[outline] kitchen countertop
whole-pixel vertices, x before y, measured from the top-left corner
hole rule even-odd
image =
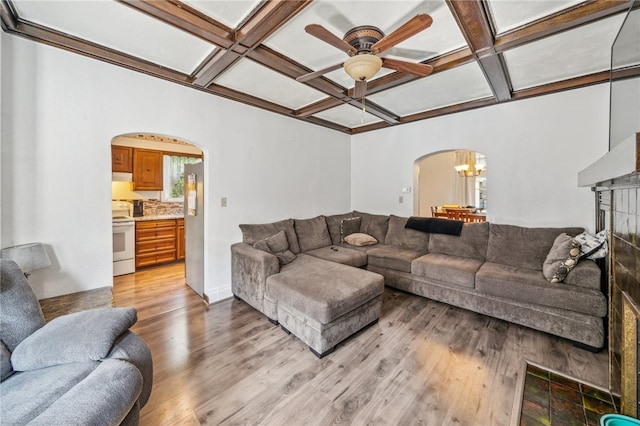
[[[132,218],[137,222],[138,221],[163,220],[178,219],[184,218],[184,214],[165,214],[163,215],[145,215],[140,217],[136,217]]]

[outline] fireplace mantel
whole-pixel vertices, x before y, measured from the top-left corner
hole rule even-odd
[[[634,173],[640,172],[640,133],[636,133],[619,144],[595,162],[580,172],[578,174],[578,186],[583,187],[596,187],[605,182]]]

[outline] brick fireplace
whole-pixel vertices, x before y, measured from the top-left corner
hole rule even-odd
[[[620,177],[604,180],[591,185],[596,194],[596,230],[608,229],[610,233],[610,254],[608,262],[602,261],[601,266],[605,272],[604,276],[603,289],[608,295],[609,304],[608,327],[609,371],[609,385],[611,392],[621,396],[623,414],[637,417],[640,412],[638,405],[639,364],[638,359],[638,324],[640,300],[640,164],[632,164],[630,172]],[[630,143],[625,156],[640,159],[640,133],[632,145]]]

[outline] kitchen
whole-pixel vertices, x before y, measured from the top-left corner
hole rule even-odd
[[[113,233],[113,276],[135,273],[144,268],[184,261],[189,256],[185,266],[188,284],[202,296],[203,283],[194,285],[194,281],[200,281],[202,264],[190,265],[194,262],[201,263],[203,242],[202,229],[203,216],[202,211],[203,152],[195,146],[174,138],[148,134],[127,134],[113,139],[111,147],[112,155],[112,211]],[[189,214],[185,215],[185,199],[189,204]],[[195,271],[190,279],[189,271]]]

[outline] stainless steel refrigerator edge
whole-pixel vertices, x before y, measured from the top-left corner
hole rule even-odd
[[[184,176],[185,188],[184,192],[185,236],[185,267],[186,283],[197,293],[202,297],[204,293],[204,191],[203,187],[204,183],[204,162],[184,165]],[[196,179],[196,204],[195,215],[189,215],[188,190],[188,176],[195,173]]]

